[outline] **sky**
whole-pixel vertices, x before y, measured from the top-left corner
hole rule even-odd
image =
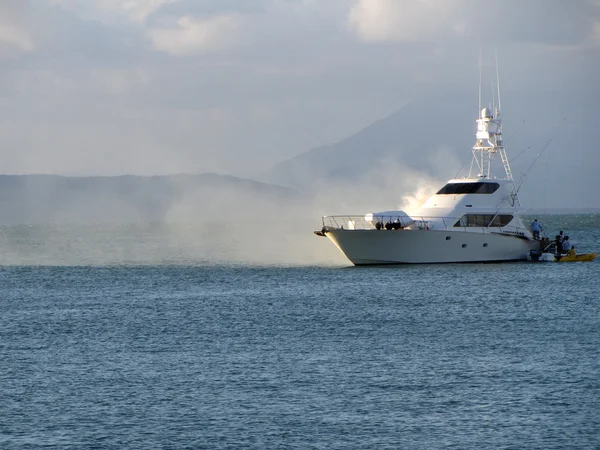
[[[492,2],[457,0],[0,0],[0,173],[44,173],[70,175],[164,174],[213,172],[251,177],[276,163],[321,145],[333,143],[392,113],[424,91],[452,91],[469,93],[471,102],[477,87],[480,48],[488,60],[496,47],[499,56],[503,88],[515,102],[548,96],[558,116],[567,116],[591,128],[597,127],[598,117],[580,115],[577,105],[600,98],[600,0],[507,0]],[[578,150],[577,164],[599,163],[597,147]]]

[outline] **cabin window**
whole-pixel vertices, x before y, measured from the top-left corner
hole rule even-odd
[[[459,219],[455,224],[454,227],[502,227],[507,225],[513,220],[513,215],[506,215],[502,214],[496,215],[467,214]]]
[[[473,183],[451,183],[447,184],[441,189],[437,193],[437,195],[446,195],[469,194],[490,194],[495,192],[499,187],[499,183],[489,182],[475,182]]]

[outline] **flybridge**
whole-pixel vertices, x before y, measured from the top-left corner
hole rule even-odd
[[[490,178],[491,172],[491,165],[496,154],[499,154],[502,160],[506,174],[506,178],[512,180],[512,174],[502,139],[502,123],[498,108],[492,113],[489,108],[483,108],[477,122],[476,142],[472,149],[473,155],[473,161],[469,175],[470,179],[475,162],[478,169],[478,177],[483,178]]]

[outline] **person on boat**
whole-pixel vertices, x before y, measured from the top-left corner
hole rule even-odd
[[[568,236],[565,236],[564,240],[562,244],[562,253],[568,253],[571,249],[572,248],[571,243]]]
[[[572,246],[570,250],[568,251],[566,256],[570,257],[574,257],[576,256],[575,247],[576,246]]]
[[[539,240],[540,238],[540,234],[543,230],[541,225],[538,221],[538,219],[536,219],[532,222],[531,226],[531,230],[533,235],[534,240]]]
[[[561,254],[563,249],[564,234],[562,230],[561,230],[559,234],[560,235],[557,235],[555,240],[556,248],[556,253]]]

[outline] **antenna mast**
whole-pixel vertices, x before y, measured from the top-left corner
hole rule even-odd
[[[481,48],[480,46],[479,53],[479,96],[478,111],[481,111],[482,107],[481,105],[482,101],[482,61]]]
[[[498,59],[497,52],[497,48],[495,48],[495,54],[496,74],[498,103],[497,107],[499,112],[501,109],[500,90],[499,72]]]
[[[473,161],[476,162],[478,170],[478,177],[483,178],[490,178],[491,174],[491,164],[497,153],[500,155],[505,171],[506,179],[510,180],[514,182],[508,158],[506,154],[502,137],[502,122],[500,112],[501,103],[500,96],[500,89],[499,72],[497,58],[497,50],[495,55],[496,69],[497,99],[493,89],[492,92],[493,101],[492,108],[481,108],[481,86],[482,74],[481,51],[480,52],[480,74],[479,97],[480,114],[477,120],[477,125],[476,142],[472,149],[473,155]],[[515,198],[515,202],[519,202],[518,198]],[[468,175],[471,177],[471,170]]]

